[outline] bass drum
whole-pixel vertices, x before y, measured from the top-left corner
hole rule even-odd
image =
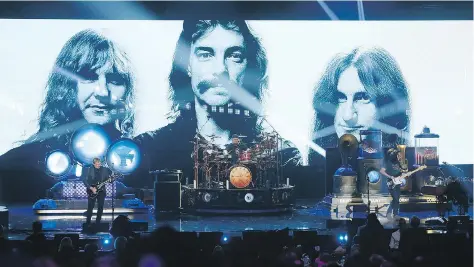
[[[231,167],[229,176],[230,182],[233,186],[240,189],[245,188],[251,183],[252,179],[252,175],[250,169],[242,165],[236,165],[232,167]]]

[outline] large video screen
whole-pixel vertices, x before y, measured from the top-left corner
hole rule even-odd
[[[70,137],[79,122],[97,123],[118,132],[115,137],[131,138],[144,145],[147,152],[141,161],[150,163],[153,151],[162,150],[185,152],[191,162],[192,142],[197,132],[212,138],[217,145],[224,146],[230,142],[233,135],[243,136],[249,145],[263,132],[277,132],[285,141],[286,145],[298,150],[298,164],[311,165],[311,154],[319,155],[316,160],[324,159],[324,149],[337,146],[338,138],[348,132],[359,138],[361,130],[382,129],[384,140],[391,134],[397,134],[401,142],[414,146],[414,138],[425,126],[440,136],[439,147],[440,162],[445,161],[455,164],[473,164],[473,103],[472,22],[467,21],[220,21],[123,21],[61,20],[0,20],[0,39],[1,113],[0,154],[39,140],[52,139],[63,145],[69,141],[59,139],[63,135]],[[172,152],[167,152],[170,160],[177,160]]]

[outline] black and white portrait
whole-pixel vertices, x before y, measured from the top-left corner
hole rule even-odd
[[[425,125],[441,136],[441,161],[471,163],[472,151],[456,151],[449,148],[458,135],[473,136],[472,125],[455,124],[446,128],[445,121],[472,121],[471,89],[473,68],[466,55],[472,52],[469,44],[464,41],[472,26],[465,22],[428,22],[424,21],[396,22],[373,21],[369,23],[351,22],[291,21],[247,21],[233,20],[189,20],[184,21],[148,20],[95,21],[89,20],[0,20],[0,72],[2,77],[0,122],[8,127],[0,137],[0,162],[9,162],[1,167],[21,168],[29,161],[40,171],[44,171],[44,158],[48,152],[58,149],[68,152],[70,139],[75,129],[86,123],[100,124],[112,138],[132,137],[143,151],[140,170],[147,174],[150,169],[192,169],[192,141],[198,131],[204,139],[222,147],[230,143],[233,135],[245,136],[241,142],[252,143],[262,133],[276,130],[282,138],[296,145],[307,165],[307,154],[323,154],[326,148],[335,147],[338,137],[345,133],[353,133],[358,139],[360,130],[379,129],[386,135],[395,133],[408,146],[414,145],[413,138]],[[235,92],[242,92],[253,98],[257,104],[251,108],[240,100]],[[406,40],[411,40],[418,45],[408,45]],[[450,53],[442,53],[447,47],[451,47]]]
[[[11,168],[12,162],[20,162],[27,159],[33,164],[42,164],[46,154],[53,150],[59,149],[69,152],[69,143],[72,133],[81,126],[90,123],[100,124],[113,140],[123,136],[132,136],[134,123],[133,101],[134,95],[134,81],[131,64],[125,52],[115,42],[108,38],[98,30],[87,29],[77,33],[66,42],[60,51],[49,74],[45,89],[45,98],[40,107],[37,132],[27,139],[20,141],[20,146],[8,152],[1,157],[2,164],[8,163]]]
[[[193,164],[191,157],[193,149],[192,141],[197,133],[208,141],[222,147],[230,143],[233,135],[240,135],[245,140],[254,140],[260,132],[258,116],[237,103],[232,98],[230,87],[237,87],[242,88],[256,98],[261,99],[263,92],[266,88],[267,78],[266,74],[267,62],[265,52],[258,39],[251,31],[244,20],[205,20],[189,21],[185,20],[183,24],[183,28],[176,45],[169,80],[170,87],[169,96],[172,103],[172,108],[170,115],[174,122],[161,129],[139,135],[135,139],[139,144],[146,159],[142,164],[145,169],[154,169],[167,168],[185,170],[185,175],[191,175]]]
[[[320,79],[315,89],[313,104],[315,112],[314,132],[315,142],[323,147],[336,147],[339,137],[345,134],[351,134],[359,139],[361,130],[383,130],[383,141],[388,141],[388,134],[399,134],[403,132],[408,136],[410,124],[410,102],[408,85],[396,60],[384,48],[357,48],[347,54],[338,54],[330,62],[325,72]]]

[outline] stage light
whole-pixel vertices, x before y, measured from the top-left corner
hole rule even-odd
[[[379,172],[375,170],[372,170],[368,172],[367,176],[369,180],[369,182],[374,184],[379,182],[380,180],[380,174]]]
[[[50,152],[46,157],[46,170],[48,174],[49,175],[58,178],[60,178],[68,174],[72,166],[70,157],[66,153],[62,151],[56,150],[57,151]]]
[[[253,202],[254,198],[254,195],[251,193],[247,193],[244,198],[247,203],[249,203]]]
[[[341,233],[343,234],[339,234],[337,238],[338,239],[340,243],[344,243],[348,241],[348,237],[347,233]]]
[[[81,177],[82,175],[82,165],[78,164],[76,164],[75,173],[76,177]]]
[[[72,152],[78,161],[83,164],[92,164],[93,158],[102,158],[105,154],[110,144],[110,141],[108,136],[101,126],[97,124],[88,124],[76,130],[71,139],[72,148]]]
[[[108,239],[104,239],[103,241],[104,245],[106,245],[110,244],[110,240]]]
[[[222,242],[225,243],[226,243],[230,240],[229,239],[227,236],[223,236],[222,238]]]
[[[137,144],[130,139],[120,139],[110,146],[107,152],[106,160],[109,167],[114,171],[123,174],[130,174],[138,168],[141,158],[140,150]]]
[[[207,203],[210,202],[211,198],[211,195],[209,193],[205,193],[203,196],[203,200]]]

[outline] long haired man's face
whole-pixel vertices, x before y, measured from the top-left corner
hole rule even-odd
[[[341,75],[337,86],[338,104],[334,120],[334,124],[338,137],[340,137],[344,134],[348,133],[360,138],[359,132],[362,130],[367,130],[371,128],[377,119],[377,113],[376,106],[370,97],[359,78],[357,70],[352,66],[344,71]]]
[[[193,91],[197,98],[209,105],[214,106],[218,106],[227,104],[232,99],[229,91],[229,86],[242,86],[244,76],[247,65],[247,59],[245,56],[245,51],[244,38],[240,33],[217,26],[205,34],[191,45],[189,68],[188,70],[191,78],[191,83]]]
[[[122,105],[126,90],[125,80],[120,73],[114,70],[111,64],[107,64],[102,67],[94,71],[92,70],[85,70],[80,72],[79,74],[83,80],[77,82],[77,101],[85,119],[90,123],[105,124],[112,123],[114,119],[120,113],[119,109],[124,108]]]

